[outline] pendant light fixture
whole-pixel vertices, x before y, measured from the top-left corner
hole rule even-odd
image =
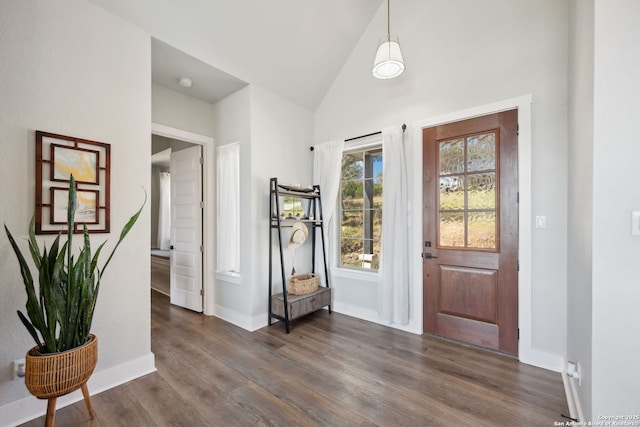
[[[398,38],[390,36],[390,0],[387,0],[387,35],[380,39],[376,53],[372,70],[373,76],[379,79],[390,79],[398,76],[404,72],[405,68],[404,62]]]

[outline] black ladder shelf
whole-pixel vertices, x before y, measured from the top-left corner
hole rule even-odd
[[[269,248],[269,303],[268,324],[271,325],[273,318],[285,322],[285,330],[289,334],[291,321],[317,310],[327,306],[331,314],[331,291],[327,266],[320,189],[319,185],[314,185],[310,188],[297,187],[278,184],[277,178],[270,178],[270,206],[269,211],[270,217]],[[320,232],[325,284],[320,284],[318,290],[304,295],[295,295],[287,293],[287,280],[284,263],[282,230],[293,226],[297,222],[302,222],[311,228],[312,258],[312,273],[315,273],[315,263],[316,231]],[[280,197],[290,197],[308,200],[306,219],[281,218]],[[283,292],[273,295],[273,231],[277,232],[277,240],[282,281]]]

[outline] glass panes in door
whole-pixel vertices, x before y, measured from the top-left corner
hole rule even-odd
[[[438,215],[438,242],[440,247],[468,249],[497,250],[497,234],[499,219],[499,212],[497,206],[498,183],[496,131],[479,134],[438,142],[438,174],[439,180]]]

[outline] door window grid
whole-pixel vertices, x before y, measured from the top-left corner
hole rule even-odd
[[[489,250],[497,251],[499,215],[497,207],[498,181],[497,131],[492,131],[438,142],[438,173],[439,181],[438,212],[439,216],[438,227],[438,246],[460,249]]]

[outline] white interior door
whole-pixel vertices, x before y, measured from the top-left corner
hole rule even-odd
[[[202,180],[201,147],[200,145],[171,153],[170,165],[171,175],[171,245],[172,243],[170,274],[170,303],[196,311],[201,312],[203,307],[202,284]]]

